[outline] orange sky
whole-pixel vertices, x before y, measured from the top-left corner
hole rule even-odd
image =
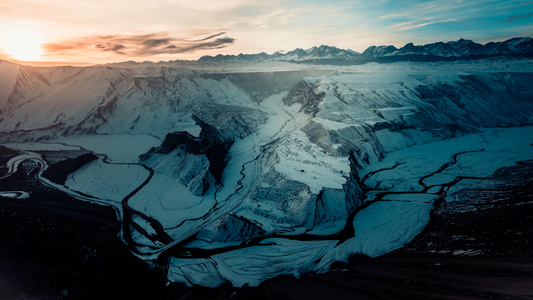
[[[421,44],[465,38],[482,43],[493,40],[503,40],[513,37],[533,35],[533,1],[511,0],[446,1],[396,0],[334,0],[330,1],[312,0],[201,0],[197,1],[181,0],[94,0],[88,1],[74,0],[1,0],[0,5],[0,59],[68,64],[106,63],[133,60],[137,61],[194,60],[204,55],[229,54],[289,51],[298,48],[308,48],[325,44],[361,52],[371,45],[393,45],[400,47],[409,42]]]

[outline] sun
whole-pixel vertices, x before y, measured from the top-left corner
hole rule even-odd
[[[29,28],[6,28],[4,32],[0,36],[0,50],[15,59],[23,61],[36,61],[40,60],[43,53],[42,44],[42,36],[36,31]]]

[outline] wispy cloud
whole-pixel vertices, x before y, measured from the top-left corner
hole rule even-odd
[[[399,47],[408,42],[421,44],[437,41],[456,40],[462,37],[479,41],[499,40],[517,36],[533,36],[533,0],[527,0],[362,0],[245,0],[204,0],[200,1],[178,0],[153,0],[149,1],[115,0],[68,1],[62,0],[0,0],[0,33],[22,25],[34,28],[41,33],[45,42],[46,60],[88,60],[95,62],[130,59],[137,60],[196,59],[204,55],[273,52],[280,49],[291,50],[297,47],[304,48],[323,44],[363,51],[370,45],[392,44]]]
[[[514,15],[510,16],[505,20],[501,21],[503,22],[507,22],[508,23],[517,21],[522,20],[526,20],[532,17],[533,17],[533,12],[530,12],[532,13],[524,14]]]
[[[401,30],[408,30],[421,27],[437,23],[435,22],[426,22],[424,23],[408,26],[398,28]]]
[[[139,57],[166,54],[176,54],[193,52],[199,50],[220,49],[233,44],[236,39],[229,37],[222,37],[227,32],[210,33],[208,36],[195,36],[177,37],[164,33],[137,34],[125,35],[99,35],[67,40],[60,43],[50,43],[43,45],[43,48],[48,54],[75,55],[80,52],[90,52],[94,53],[111,52],[120,55]]]
[[[457,20],[458,19],[452,18],[451,19],[439,20],[430,21],[422,22],[415,20],[408,21],[395,24],[388,26],[389,28],[394,29],[400,30],[400,31],[413,29],[422,27],[434,24],[440,23],[453,22]],[[421,20],[424,21],[426,20]]]

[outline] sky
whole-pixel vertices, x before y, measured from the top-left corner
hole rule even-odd
[[[0,58],[15,61],[44,61],[77,64],[91,64],[116,62],[132,60],[139,61],[195,60],[205,55],[290,51],[299,48],[307,49],[313,46],[328,45],[360,52],[373,45],[392,45],[400,47],[408,43],[423,44],[441,41],[445,42],[465,38],[480,43],[505,40],[514,37],[533,37],[533,1],[521,0],[436,0],[430,1],[408,0],[331,0],[327,1],[309,0],[251,0],[247,1],[229,0],[83,0],[0,0]]]

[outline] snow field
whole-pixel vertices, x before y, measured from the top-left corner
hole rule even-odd
[[[233,285],[240,286],[246,284],[257,285],[266,279],[283,274],[291,274],[298,276],[306,272],[323,272],[328,270],[333,261],[346,261],[352,254],[363,254],[373,257],[380,256],[403,246],[421,232],[429,220],[431,210],[437,195],[426,193],[387,194],[382,201],[376,202],[357,213],[353,221],[355,236],[335,247],[337,240],[314,241],[310,242],[278,238],[262,240],[260,245],[218,254],[209,259],[195,259],[189,260],[172,258],[169,273],[169,280],[189,283],[193,282],[215,287],[228,279]],[[390,191],[404,192],[411,190],[421,190],[418,179],[435,171],[442,165],[450,161],[456,152],[478,150],[485,147],[485,152],[471,152],[458,157],[458,164],[463,164],[463,169],[469,171],[469,175],[479,175],[478,171],[471,173],[482,161],[487,161],[486,152],[503,159],[490,159],[490,166],[477,167],[481,171],[488,172],[523,159],[533,159],[531,148],[533,127],[522,128],[486,129],[479,133],[453,139],[419,145],[389,154],[379,163],[367,167],[364,171],[368,172],[393,166],[398,161],[405,162],[392,170],[381,171],[368,179],[368,183],[375,184],[381,182],[380,187],[391,187]],[[324,196],[327,222],[316,224],[312,231],[308,232],[314,234],[334,234],[344,227],[346,216],[342,216],[336,221],[336,213],[342,214],[345,210],[343,201],[334,194]],[[425,180],[446,180],[437,184],[447,183],[449,179],[437,174]],[[255,217],[257,221],[268,223],[268,218]],[[294,235],[303,232],[297,228],[292,230]],[[242,213],[247,217],[253,218],[251,213]],[[471,167],[464,167],[467,160]],[[263,226],[267,231],[270,226]]]
[[[20,191],[1,191],[0,193],[0,197],[3,197],[17,199],[28,199],[30,196],[28,192]]]
[[[73,190],[99,198],[115,202],[119,205],[123,199],[132,192],[148,178],[149,172],[141,166],[135,165],[126,165],[110,164],[106,163],[101,160],[96,160],[86,165],[68,176],[66,181],[65,186]]]
[[[49,76],[53,85],[47,95],[21,105],[20,109],[1,124],[8,129],[28,129],[45,127],[60,122],[72,127],[82,124],[82,130],[92,130],[103,135],[62,138],[48,144],[27,146],[51,150],[88,149],[104,157],[87,165],[68,177],[66,187],[57,188],[86,201],[72,190],[76,190],[121,209],[120,201],[138,187],[142,187],[129,201],[131,208],[156,219],[175,241],[168,246],[153,242],[148,238],[156,232],[149,222],[134,213],[133,221],[147,231],[147,237],[133,228],[132,233],[134,241],[145,246],[136,248],[152,259],[161,251],[199,232],[197,239],[185,246],[208,249],[239,245],[236,241],[214,242],[219,222],[229,214],[239,217],[269,233],[285,234],[285,238],[266,238],[258,245],[217,254],[208,259],[171,257],[168,280],[193,285],[217,286],[228,281],[237,286],[254,285],[277,275],[327,271],[333,261],[346,260],[352,253],[379,256],[402,246],[423,230],[440,186],[430,188],[426,194],[416,193],[424,188],[418,181],[452,160],[454,154],[464,151],[477,151],[458,155],[456,164],[423,180],[426,186],[447,184],[459,176],[486,177],[500,167],[514,164],[517,160],[532,159],[533,129],[529,128],[483,129],[480,133],[439,142],[421,143],[439,138],[448,138],[446,129],[423,126],[435,122],[437,127],[447,123],[446,116],[441,115],[430,91],[422,98],[419,87],[430,89],[444,83],[462,85],[462,75],[479,75],[482,81],[490,77],[490,72],[533,71],[533,65],[511,60],[494,64],[490,61],[442,63],[400,63],[342,67],[322,66],[302,66],[286,63],[261,63],[262,70],[305,68],[338,70],[338,75],[304,79],[319,92],[326,92],[317,116],[313,117],[300,112],[301,104],[286,107],[282,101],[284,94],[276,94],[256,104],[242,88],[227,79],[215,80],[200,76],[202,72],[176,68],[142,67],[109,69],[105,67],[93,67]],[[160,145],[165,133],[184,130],[197,137],[201,129],[192,118],[194,114],[217,126],[235,111],[245,114],[243,108],[256,112],[242,119],[252,133],[228,134],[245,138],[236,140],[228,155],[230,159],[222,177],[222,186],[213,187],[203,196],[196,196],[193,189],[208,165],[206,157],[186,154],[177,150],[165,155],[153,154],[144,163],[155,172],[147,185],[142,186],[150,172],[138,164],[140,155]],[[352,223],[356,235],[339,245],[337,240],[311,241],[291,240],[289,236],[304,233],[327,236],[340,232],[346,224],[349,206],[341,189],[350,171],[348,157],[331,155],[326,152],[345,153],[350,147],[368,155],[369,164],[359,176],[402,163],[393,169],[380,171],[366,180],[367,186],[381,190],[368,192],[368,201],[384,190],[403,194],[389,194],[359,212]],[[311,120],[321,125],[328,136],[316,135],[327,142],[330,134],[336,139],[328,151],[313,143],[302,128]],[[225,71],[207,69],[208,74],[233,70],[258,71],[257,65],[226,64]],[[446,200],[453,199],[453,192],[479,181],[467,178],[450,189]],[[0,96],[4,87],[11,91],[13,78],[0,78]],[[148,133],[156,135],[106,135],[117,132]],[[454,106],[443,95],[436,95],[442,105]],[[392,127],[398,124],[414,125],[400,132]],[[483,108],[485,102],[476,98],[472,107]],[[502,112],[495,110],[483,117],[490,120]],[[456,107],[450,120],[460,119],[460,109]],[[33,111],[38,112],[34,118],[23,119]],[[8,164],[11,172],[19,161]],[[468,120],[458,126],[472,127]],[[7,192],[7,196],[16,196],[18,192]],[[513,117],[501,121],[513,123]],[[316,197],[323,190],[322,199]]]
[[[216,255],[209,259],[185,259],[171,258],[168,276],[169,280],[183,282],[201,282],[208,286],[215,287],[226,281],[230,281],[235,286],[242,286],[246,284],[256,286],[265,280],[280,275],[294,275],[298,277],[312,270],[316,266],[315,262],[329,250],[333,249],[336,243],[332,241],[320,241],[300,242],[277,238],[264,240],[260,245]]]
[[[385,168],[389,168],[398,163],[404,163],[390,170],[384,170],[369,177],[365,182],[367,186],[399,192],[420,191],[424,188],[418,182],[420,178],[438,170],[444,164],[451,161],[454,154],[466,151],[474,151],[461,154],[457,156],[457,163],[447,168],[440,173],[424,179],[425,186],[441,185],[452,181],[459,176],[483,178],[489,176],[499,168],[512,165],[521,160],[533,159],[533,127],[516,127],[514,128],[492,129],[482,129],[480,133],[466,135],[457,138],[417,145],[388,154],[382,161],[369,165],[361,172],[361,176],[370,172]],[[451,189],[449,194],[472,183],[470,179],[465,182]]]
[[[328,188],[341,189],[346,180],[344,177],[350,172],[348,157],[336,157],[325,154],[321,148],[310,142],[306,134],[299,130],[290,133],[289,137],[277,147],[276,151],[280,159],[279,163],[274,166],[275,170],[283,174],[288,178],[296,181],[300,181],[310,187],[312,193],[317,194],[324,188]]]
[[[139,163],[139,155],[144,154],[149,151],[152,147],[156,147],[161,144],[161,140],[149,135],[88,135],[84,136],[71,137],[53,141],[51,142],[60,142],[69,145],[82,147],[97,154],[105,155],[114,163]]]

